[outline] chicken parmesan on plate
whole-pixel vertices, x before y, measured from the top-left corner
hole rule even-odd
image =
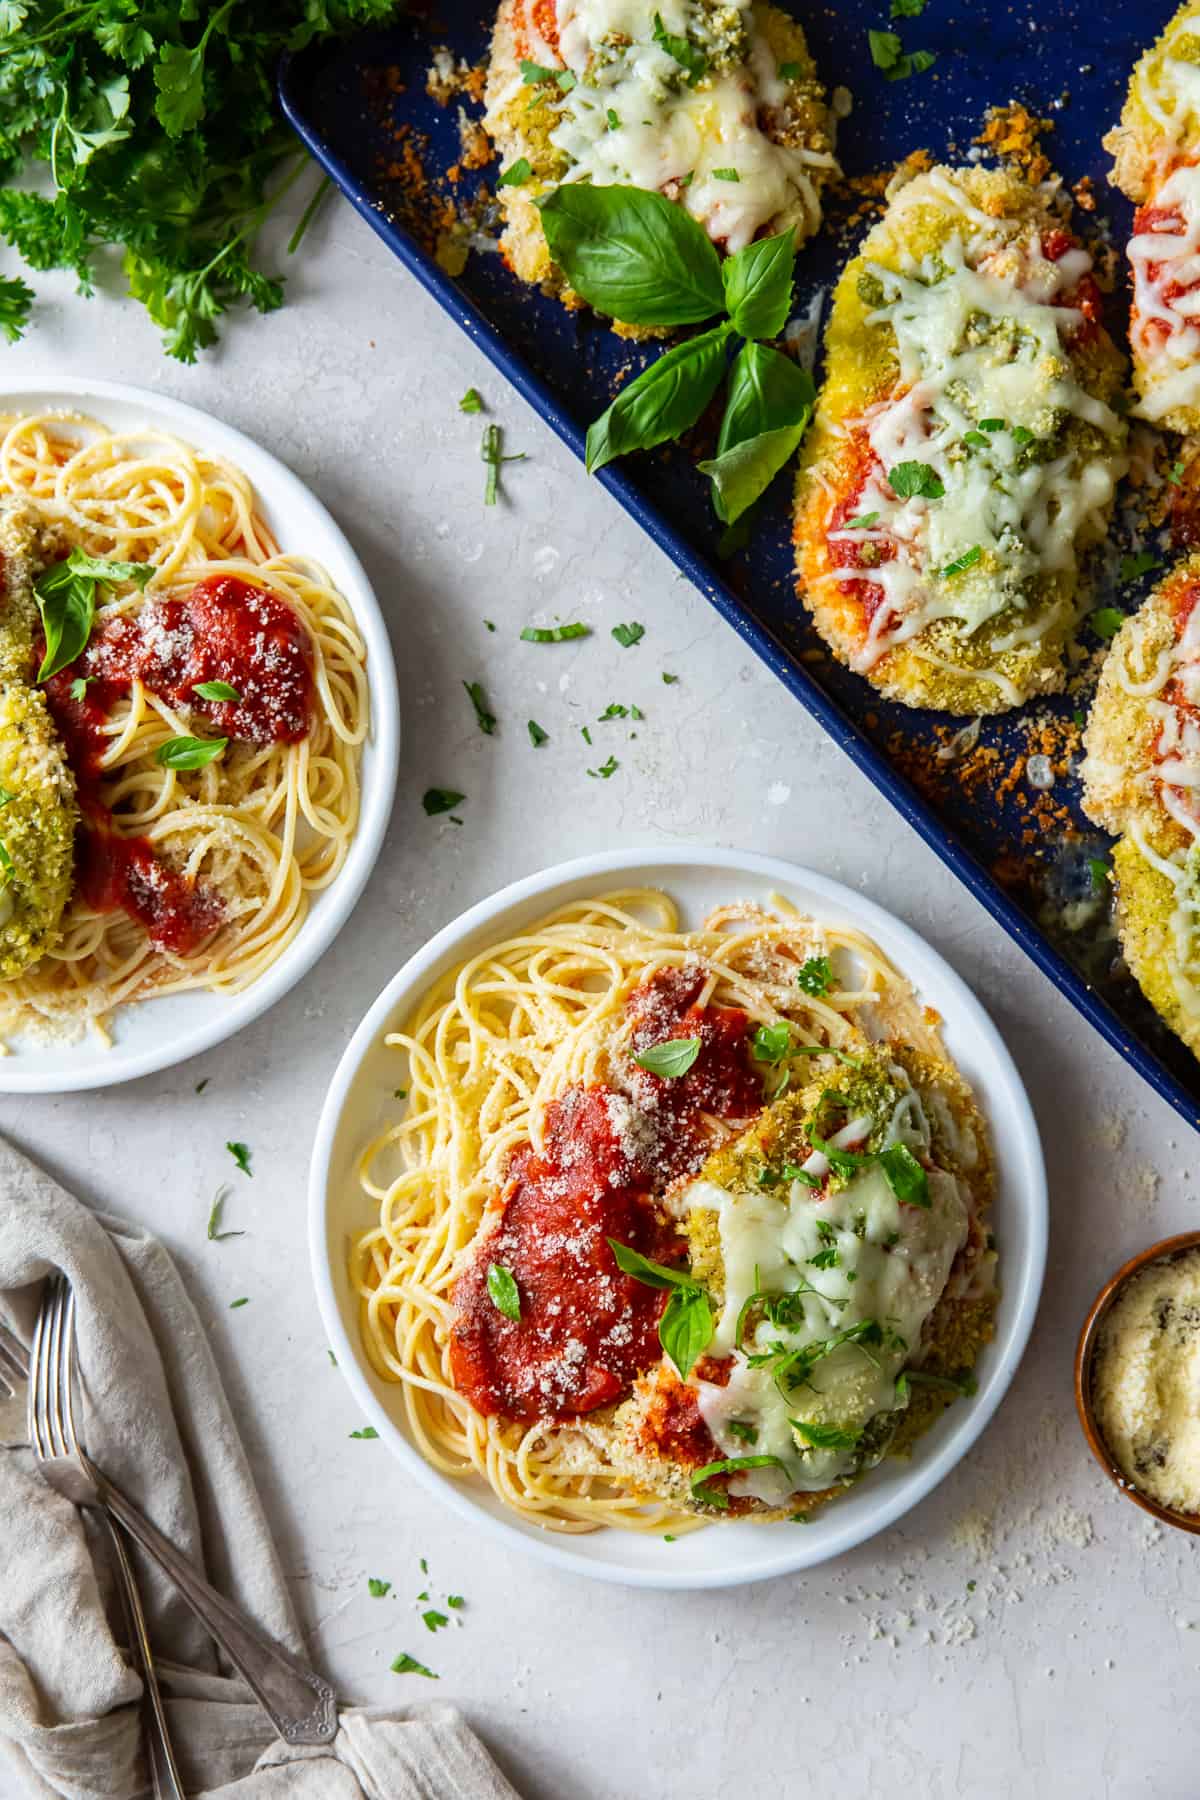
[[[1085,736],[1084,809],[1095,822],[1118,836],[1113,862],[1120,941],[1131,972],[1157,1011],[1194,1053],[1200,1056],[1200,556],[1194,554],[1172,571],[1117,633],[1108,652]]]
[[[889,697],[910,705],[966,714],[998,713],[1063,686],[1065,650],[1083,607],[1085,552],[1103,539],[1117,481],[1125,469],[1125,424],[1117,409],[1123,364],[1100,320],[1100,298],[1089,254],[1070,233],[1052,199],[1013,172],[939,167],[916,173],[906,167],[889,188],[889,206],[837,283],[828,329],[826,377],[798,479],[795,536],[801,596],[834,653]]]
[[[403,1109],[358,1158],[359,1178],[378,1219],[356,1238],[349,1263],[364,1348],[377,1375],[400,1384],[413,1440],[445,1474],[482,1477],[505,1504],[543,1527],[574,1533],[607,1524],[646,1532],[737,1518],[787,1519],[834,1499],[972,1386],[971,1368],[994,1327],[996,1256],[987,1227],[993,1168],[981,1113],[907,981],[862,932],[801,916],[784,903],[726,905],[685,933],[666,893],[639,889],[577,901],[448,973],[387,1041],[403,1069]]]
[[[501,251],[519,278],[559,295],[569,308],[583,304],[552,262],[536,201],[560,184],[624,185],[660,193],[683,207],[724,251],[735,252],[759,237],[793,229],[798,245],[814,233],[821,221],[820,188],[836,169],[831,116],[800,25],[777,7],[727,0],[501,0],[492,40],[484,122],[503,166],[497,193],[506,219]]]

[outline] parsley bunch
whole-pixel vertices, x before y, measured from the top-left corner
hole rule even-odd
[[[163,332],[166,352],[188,364],[217,337],[215,320],[239,300],[267,313],[282,304],[282,284],[253,261],[256,237],[265,218],[308,162],[276,107],[272,83],[279,56],[327,35],[387,19],[396,0],[154,0],[0,0],[0,233],[32,270],[73,269],[82,295],[91,293],[96,254],[108,245],[121,251],[129,290]],[[13,341],[28,321],[34,295],[23,281],[0,280],[0,332]]]

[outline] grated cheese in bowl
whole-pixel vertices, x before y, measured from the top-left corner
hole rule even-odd
[[[1115,1463],[1138,1491],[1168,1510],[1200,1515],[1200,1245],[1149,1262],[1124,1282],[1100,1324],[1092,1360],[1092,1400],[1096,1424]]]

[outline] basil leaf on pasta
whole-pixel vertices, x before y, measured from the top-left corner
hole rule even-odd
[[[815,1448],[827,1450],[850,1450],[856,1447],[861,1436],[861,1430],[850,1427],[838,1427],[816,1422],[789,1419],[789,1426]]]
[[[490,1263],[487,1272],[487,1284],[489,1295],[497,1309],[512,1322],[520,1323],[521,1318],[521,1306],[518,1286],[510,1270],[498,1263]]]
[[[143,589],[155,573],[154,566],[95,558],[76,545],[66,559],[41,572],[34,585],[45,641],[45,651],[36,681],[43,682],[76,660],[88,644],[93,626],[97,587],[131,580]]]
[[[189,736],[178,736],[162,744],[156,754],[156,761],[166,767],[181,771],[192,771],[205,767],[221,755],[230,740],[224,737],[201,739]]]
[[[625,1245],[610,1237],[607,1241],[620,1270],[646,1285],[658,1288],[695,1287],[696,1283],[688,1270],[672,1268],[653,1261],[630,1246]]]
[[[670,1296],[659,1324],[659,1338],[665,1352],[674,1364],[681,1378],[686,1379],[694,1363],[707,1347],[713,1335],[713,1316],[707,1295],[699,1286],[676,1287]]]
[[[634,1056],[635,1063],[646,1071],[664,1078],[677,1078],[687,1073],[694,1064],[701,1048],[701,1040],[698,1036],[680,1039],[668,1040],[652,1046]]]
[[[575,290],[590,306],[627,324],[665,327],[704,322],[725,308],[719,256],[707,233],[684,209],[657,193],[630,186],[566,183],[537,200],[550,254]]]
[[[238,690],[229,683],[222,680],[213,680],[195,684],[193,691],[200,698],[216,702],[240,703],[242,698]]]
[[[878,1160],[895,1195],[901,1202],[929,1209],[932,1204],[926,1171],[908,1147],[900,1142],[878,1153]]]

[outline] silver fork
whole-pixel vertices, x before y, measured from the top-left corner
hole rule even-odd
[[[120,1530],[105,1510],[99,1508],[117,1577],[127,1641],[143,1684],[142,1712],[147,1744],[147,1758],[156,1800],[183,1800],[184,1792],[173,1753],[139,1590]],[[29,1361],[19,1340],[0,1322],[0,1387],[15,1399],[23,1388],[27,1388],[31,1446],[38,1455],[34,1417],[38,1410],[35,1385],[30,1378]],[[73,1299],[65,1321],[66,1332],[73,1332]],[[70,1389],[64,1395],[73,1436]],[[48,1425],[51,1407],[43,1412]]]
[[[272,1639],[206,1581],[170,1541],[90,1459],[75,1433],[69,1409],[63,1419],[71,1433],[38,1457],[40,1471],[51,1487],[78,1506],[99,1505],[112,1515],[174,1585],[253,1692],[280,1736],[289,1744],[324,1744],[332,1741],[338,1729],[336,1696],[330,1684]],[[34,1366],[42,1339],[58,1370],[51,1392],[70,1392],[74,1334],[62,1328],[71,1296],[67,1281],[58,1275],[47,1284],[34,1343]]]

